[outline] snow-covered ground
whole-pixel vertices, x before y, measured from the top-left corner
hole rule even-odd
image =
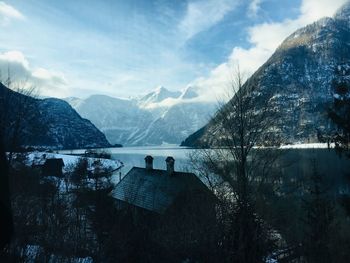
[[[41,152],[32,152],[28,154],[27,159],[27,164],[30,165],[35,165],[44,164],[45,160],[47,159],[58,158],[62,158],[64,165],[63,171],[65,172],[67,168],[68,168],[76,164],[80,158],[83,158],[81,156],[62,154],[53,153]],[[100,161],[102,166],[110,170],[116,170],[119,168],[123,167],[123,163],[121,161],[117,160],[106,159],[100,158],[95,158],[87,157],[89,167],[88,168],[88,169],[92,169],[93,163],[97,161]]]
[[[301,144],[296,143],[298,144],[283,145],[279,147],[282,149],[327,149],[328,147],[332,148],[336,147],[335,146],[334,143],[332,143],[328,146],[328,144],[326,143],[299,143]]]
[[[47,159],[56,159],[62,158],[64,164],[63,171],[62,169],[64,175],[71,171],[74,165],[82,158],[87,159],[88,165],[88,170],[92,172],[96,169],[96,161],[100,161],[99,162],[100,167],[105,169],[112,174],[112,182],[115,183],[119,182],[119,176],[113,176],[114,173],[124,166],[122,162],[118,160],[99,158],[84,157],[76,155],[60,154],[56,153],[40,152],[31,152],[26,155],[26,166],[39,166],[43,165]],[[55,184],[61,192],[62,192],[75,187],[69,183],[65,180],[65,176],[62,178],[47,175],[41,179],[44,181],[49,181]],[[86,178],[85,182],[86,186],[90,187],[94,189],[96,183],[93,178]],[[108,180],[105,178],[99,178],[99,184],[107,184]]]

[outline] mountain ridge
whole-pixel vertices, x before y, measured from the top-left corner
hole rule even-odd
[[[275,123],[271,125],[281,137],[283,143],[314,142],[319,140],[320,135],[326,135],[336,131],[334,125],[328,117],[328,110],[337,94],[332,84],[343,77],[342,74],[348,74],[350,66],[350,30],[349,25],[350,5],[346,4],[331,18],[323,18],[311,24],[297,30],[285,39],[270,58],[249,78],[250,85],[254,85],[259,96],[264,96],[267,103],[278,110],[281,117],[277,119]],[[183,141],[182,146],[209,146],[219,144],[215,139],[215,132],[218,128],[212,121]]]
[[[70,98],[65,99],[84,117],[92,121],[106,136],[112,144],[119,143],[132,146],[149,145],[174,144],[178,144],[194,131],[205,124],[214,112],[216,107],[215,103],[196,101],[198,95],[193,87],[186,88],[183,92],[177,91],[170,91],[161,86],[142,97],[127,100],[101,95],[94,95],[78,102]]]
[[[37,99],[32,97],[15,92],[0,84],[0,107],[2,111],[6,116],[2,116],[5,126],[10,132],[5,135],[5,140],[9,140],[12,135],[11,124],[17,122],[19,126],[21,145],[27,146],[48,148],[51,149],[73,149],[80,148],[107,147],[111,146],[104,134],[97,129],[89,120],[83,118],[65,101],[60,99],[54,98]],[[18,110],[23,102],[27,104],[24,112]],[[7,105],[10,100],[11,105]],[[18,123],[18,118],[22,119]],[[11,144],[7,146],[11,148]]]

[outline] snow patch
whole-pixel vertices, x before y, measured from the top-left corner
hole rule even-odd
[[[27,165],[41,165],[45,163],[45,160],[49,159],[53,159],[62,158],[63,161],[65,166],[63,167],[68,167],[76,164],[81,158],[85,158],[86,157],[72,155],[60,154],[55,153],[37,152],[33,152],[28,154],[27,159]],[[123,167],[123,163],[121,161],[117,160],[106,159],[100,158],[95,158],[87,157],[88,165],[88,169],[93,169],[92,164],[97,161],[101,162],[102,167],[111,169],[112,170],[116,170],[122,167]]]
[[[299,143],[301,144],[297,143],[299,144],[283,145],[279,147],[282,149],[326,149],[328,148],[328,144],[326,143]],[[331,143],[329,146],[332,148],[334,148],[334,143]]]

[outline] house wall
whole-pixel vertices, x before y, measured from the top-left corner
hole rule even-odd
[[[125,202],[117,200],[116,205],[119,211],[127,217],[124,221],[127,225],[125,228],[133,229],[137,240],[143,240],[143,244],[139,244],[138,253],[143,253],[142,250],[149,248],[157,250],[145,253],[154,255],[164,258],[165,262],[181,262],[188,258],[193,260],[193,262],[215,262],[215,251],[217,246],[216,239],[217,229],[216,218],[216,203],[213,197],[206,192],[192,192],[180,195],[164,214],[159,214],[128,204]]]

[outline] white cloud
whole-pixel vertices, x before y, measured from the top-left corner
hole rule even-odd
[[[8,52],[0,53],[0,61],[6,61],[9,63],[15,63],[19,64],[25,68],[26,69],[28,69],[29,65],[29,63],[21,52],[17,51],[10,51]]]
[[[302,3],[301,7],[301,11],[302,15],[299,19],[304,23],[310,23],[317,20],[318,19],[327,16],[332,16],[336,11],[339,8],[349,0],[303,0]]]
[[[201,96],[197,100],[208,101],[221,101],[226,100],[229,94],[230,90],[230,80],[232,77],[232,73],[234,69],[234,66],[231,61],[227,61],[229,62],[223,63],[210,72],[209,76],[196,79],[193,83],[189,84],[195,87],[199,90],[198,93]]]
[[[25,18],[23,14],[12,6],[5,3],[6,2],[0,1],[0,25],[6,25],[11,19],[24,20]]]
[[[260,6],[262,2],[262,0],[252,0],[248,7],[248,16],[253,17],[255,17],[258,13],[259,9],[260,11]]]
[[[179,26],[180,31],[185,34],[185,38],[189,39],[199,33],[208,29],[223,19],[225,15],[231,11],[236,7],[239,2],[238,0],[202,0],[188,3],[186,15],[180,23]]]
[[[281,22],[275,22],[258,24],[248,29],[248,40],[251,45],[251,48],[234,47],[227,61],[214,69],[207,78],[201,78],[194,81],[195,84],[202,87],[202,89],[212,91],[215,89],[215,94],[223,94],[222,90],[225,90],[229,79],[228,77],[232,68],[227,65],[239,65],[241,71],[249,75],[253,73],[270,57],[283,40],[297,29],[326,16],[332,16],[338,8],[349,0],[303,0],[300,7],[300,15],[295,19],[287,19]]]
[[[338,8],[342,6],[348,0],[303,0],[300,7],[300,15],[295,20],[287,19],[281,22],[259,24],[248,29],[248,39],[251,44],[250,48],[246,49],[239,47],[235,47],[232,52],[230,59],[238,62],[243,70],[252,73],[268,59],[285,38],[299,28],[304,26],[326,16],[332,16]]]
[[[67,84],[67,82],[63,74],[58,72],[50,71],[46,69],[42,68],[38,68],[32,71],[32,76],[43,81],[50,81],[57,84],[61,84],[63,85]]]
[[[0,65],[1,81],[4,81],[7,77],[8,71],[10,72],[12,81],[14,83],[25,84],[28,88],[33,86],[37,88],[39,95],[44,96],[54,96],[63,97],[67,95],[67,82],[63,74],[59,72],[52,71],[44,68],[36,68],[32,67],[22,52],[18,51],[7,51],[9,52],[0,53]]]

